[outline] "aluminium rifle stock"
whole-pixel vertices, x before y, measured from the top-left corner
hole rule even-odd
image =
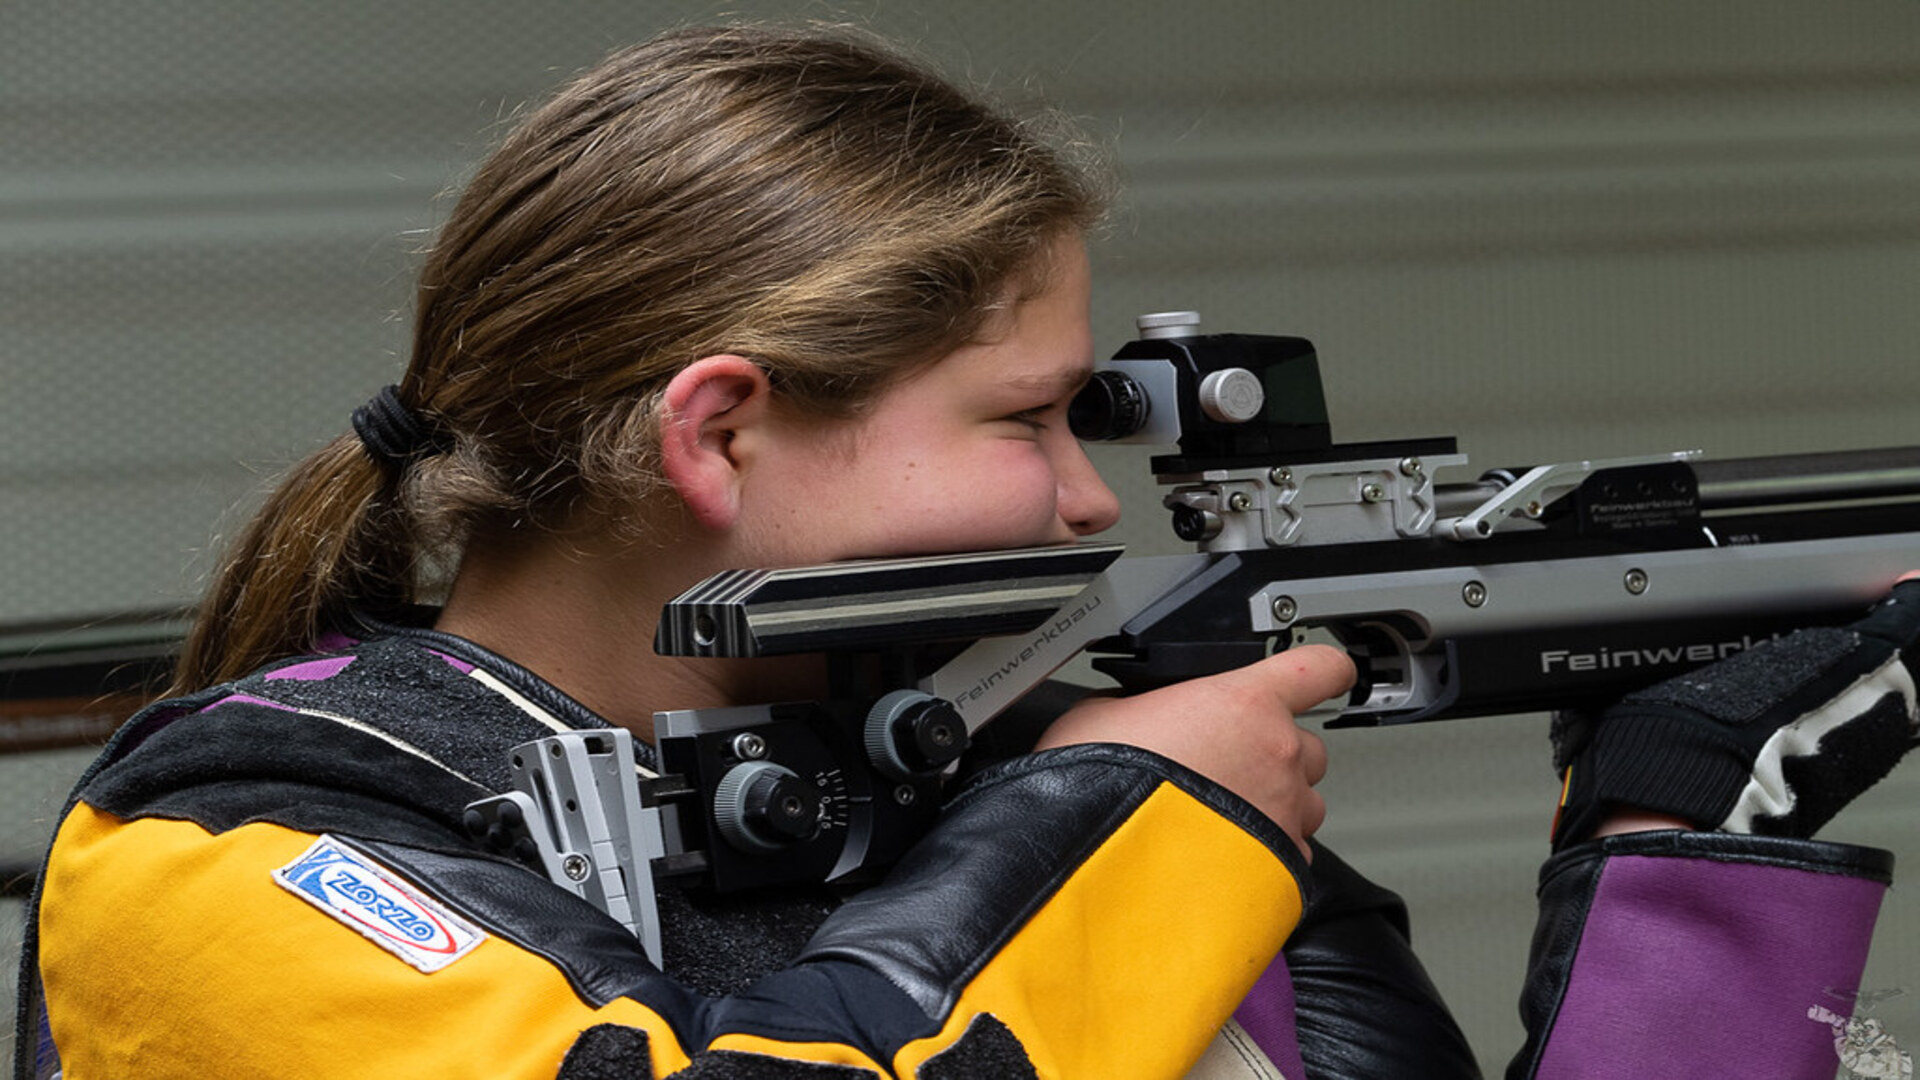
[[[725,574],[689,591],[663,612],[657,649],[685,655],[756,655],[841,649],[899,654],[933,642],[982,639],[943,667],[911,676],[918,689],[952,704],[972,731],[1084,648],[1097,655],[1093,665],[1131,691],[1223,671],[1306,641],[1328,641],[1352,654],[1362,678],[1332,724],[1374,724],[1590,706],[1800,626],[1852,621],[1905,570],[1920,568],[1920,447],[1710,462],[1693,451],[1489,472],[1467,482],[1439,483],[1435,474],[1466,465],[1451,437],[1348,444],[1333,443],[1314,347],[1302,338],[1200,333],[1191,312],[1143,317],[1142,338],[1124,347],[1073,402],[1072,425],[1082,439],[1172,444],[1177,452],[1152,458],[1177,535],[1196,544],[1195,555],[1123,559],[1112,544]]]
[[[1152,460],[1176,534],[1196,546],[1190,554],[1129,558],[1113,543],[723,573],[695,586],[663,609],[654,647],[666,655],[741,657],[816,652],[829,656],[830,700],[663,712],[654,717],[661,776],[605,795],[612,812],[545,825],[559,860],[565,836],[591,836],[600,849],[657,852],[621,870],[729,891],[782,882],[840,880],[891,863],[922,834],[971,735],[1083,651],[1124,687],[1137,690],[1218,672],[1306,642],[1330,642],[1353,656],[1361,678],[1347,700],[1331,704],[1330,727],[1592,706],[1800,626],[1852,622],[1920,561],[1920,447],[1713,462],[1694,452],[1554,464],[1441,483],[1436,475],[1466,465],[1452,438],[1333,443],[1313,345],[1301,338],[1199,333],[1193,314],[1143,317],[1141,338],[1124,347],[1074,400],[1070,421],[1078,437],[1173,446]],[[647,834],[631,843],[601,818]],[[577,789],[605,781],[583,769]]]
[[[822,640],[848,651],[899,654],[945,642],[978,638],[958,655],[908,683],[953,705],[972,732],[1083,650],[1094,653],[1093,666],[1134,691],[1228,670],[1297,644],[1318,640],[1343,647],[1355,660],[1362,678],[1331,725],[1378,724],[1590,706],[1800,627],[1850,622],[1883,596],[1899,573],[1920,566],[1920,501],[1891,490],[1920,484],[1920,447],[1900,450],[1736,461],[1580,466],[1581,481],[1537,513],[1472,538],[1428,533],[1127,559],[1109,543],[725,575],[681,596],[664,615],[659,648],[684,654],[754,656],[819,650]],[[1602,500],[1655,487],[1687,491],[1658,510],[1670,520],[1630,530],[1583,528],[1620,504]],[[1787,477],[1812,501],[1785,505],[1715,503],[1760,476]],[[1358,493],[1385,475],[1373,462],[1337,484]],[[1820,486],[1808,484],[1814,466],[1827,470]],[[945,606],[948,595],[965,590],[964,604]]]

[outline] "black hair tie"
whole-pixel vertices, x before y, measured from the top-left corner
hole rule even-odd
[[[422,420],[399,400],[397,385],[387,385],[365,404],[355,409],[351,418],[352,426],[371,458],[383,464],[401,468],[416,459],[440,453],[449,448],[451,442],[441,429]]]

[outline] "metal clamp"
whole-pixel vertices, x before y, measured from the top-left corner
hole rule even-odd
[[[552,883],[587,900],[635,934],[656,968],[663,964],[660,926],[651,861],[667,853],[659,809],[641,804],[631,732],[621,729],[564,732],[513,747],[508,758],[514,791],[468,804],[466,818],[467,829],[492,847],[537,860]]]
[[[1514,518],[1536,519],[1552,504],[1577,488],[1592,474],[1605,469],[1688,462],[1700,457],[1702,452],[1694,450],[1616,458],[1579,461],[1534,467],[1478,507],[1464,515],[1438,522],[1436,534],[1460,540],[1483,540],[1495,535],[1506,522]]]

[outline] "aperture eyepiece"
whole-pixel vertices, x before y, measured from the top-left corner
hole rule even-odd
[[[1069,404],[1068,427],[1077,438],[1087,441],[1112,441],[1132,436],[1145,426],[1151,413],[1151,398],[1137,380],[1119,371],[1097,371]]]

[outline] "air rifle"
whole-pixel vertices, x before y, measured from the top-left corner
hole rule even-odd
[[[1175,556],[1123,557],[1120,545],[1098,544],[722,573],[689,590],[662,611],[655,650],[666,655],[736,657],[826,652],[834,673],[831,700],[657,713],[660,772],[640,797],[661,835],[651,872],[729,890],[782,881],[839,879],[893,861],[929,824],[946,778],[976,732],[1081,652],[1128,691],[1222,672],[1307,641],[1345,648],[1361,675],[1348,699],[1331,704],[1327,726],[1377,725],[1602,705],[1630,691],[1799,627],[1852,621],[1920,560],[1920,447],[1714,461],[1694,451],[1494,470],[1462,482],[1438,479],[1467,465],[1453,437],[1334,443],[1313,344],[1299,337],[1201,333],[1193,312],[1143,316],[1140,338],[1123,347],[1072,403],[1070,422],[1077,437],[1175,447],[1151,460],[1177,535],[1197,550]]]

